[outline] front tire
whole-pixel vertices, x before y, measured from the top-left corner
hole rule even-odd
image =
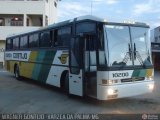
[[[69,95],[69,73],[67,73],[65,77],[65,87],[64,85],[65,89],[64,87],[66,93]]]

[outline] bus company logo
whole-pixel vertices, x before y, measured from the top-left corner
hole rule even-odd
[[[113,73],[113,78],[118,77],[128,77],[129,75],[129,73],[127,72],[125,73]]]
[[[28,58],[28,54],[26,53],[6,53],[5,56],[7,59],[20,60],[27,60]]]
[[[10,53],[6,53],[5,56],[7,58],[12,58],[12,54]]]
[[[64,53],[62,53],[60,57],[58,57],[60,61],[62,64],[66,64],[68,56],[68,54]]]
[[[27,53],[13,53],[13,58],[18,59],[27,59],[28,57],[27,58]]]

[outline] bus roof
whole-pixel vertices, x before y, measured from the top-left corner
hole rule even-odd
[[[28,32],[24,31],[26,32],[10,35],[6,38],[15,37],[20,35],[24,35],[28,33],[38,32],[41,31],[53,28],[55,28],[59,27],[64,26],[73,22],[75,21],[79,22],[77,21],[86,21],[84,20],[88,21],[87,20],[100,22],[108,24],[124,25],[131,25],[135,26],[138,25],[136,26],[150,27],[144,23],[136,23],[136,21],[134,25],[130,23],[123,23],[109,22],[107,20],[107,22],[103,19],[99,18],[95,16],[89,15],[84,15],[86,16],[82,16],[68,20],[57,23],[55,23],[51,25],[44,27],[42,27],[36,30],[30,31],[26,31]]]

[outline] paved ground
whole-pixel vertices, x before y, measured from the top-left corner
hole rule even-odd
[[[14,76],[11,74],[7,72],[0,70],[0,113],[110,113],[114,114],[119,113],[123,114],[124,113],[160,113],[160,72],[155,72],[155,78],[156,84],[155,89],[152,93],[135,97],[116,100],[107,101],[103,102],[99,102],[92,100],[88,99],[84,99],[77,97],[69,97],[59,90],[58,90],[54,88],[42,85],[37,84],[33,82],[25,80],[21,81],[19,81],[15,80]]]

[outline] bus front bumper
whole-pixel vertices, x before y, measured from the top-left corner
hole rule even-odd
[[[152,92],[154,88],[154,81],[147,81],[143,82],[130,83],[124,84],[112,85],[108,86],[102,85],[97,85],[97,99],[100,100],[118,99],[119,98],[130,97],[138,95],[142,95],[143,94]]]

